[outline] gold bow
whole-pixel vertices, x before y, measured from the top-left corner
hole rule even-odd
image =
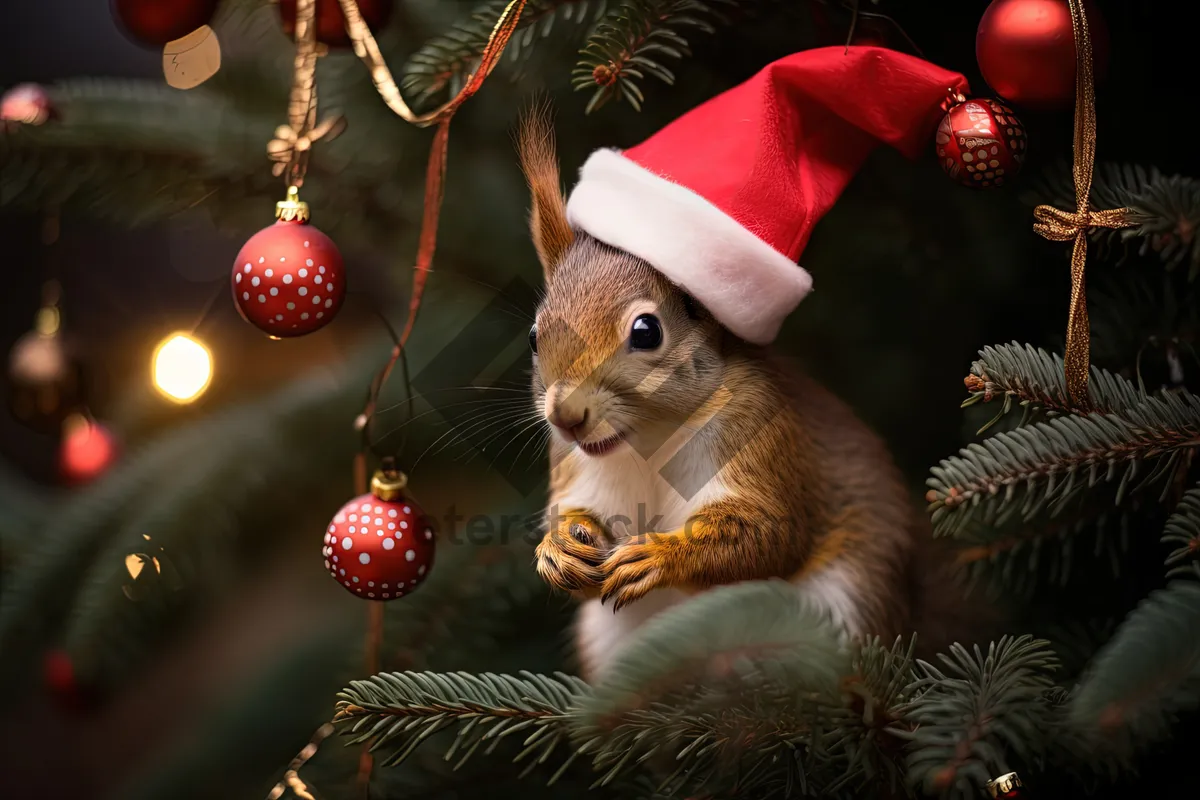
[[[1072,21],[1077,61],[1076,96],[1073,172],[1077,207],[1073,212],[1061,210],[1048,205],[1041,205],[1034,209],[1034,231],[1051,241],[1074,241],[1071,262],[1071,294],[1064,361],[1067,388],[1073,402],[1082,409],[1089,409],[1088,380],[1090,365],[1090,331],[1086,300],[1086,257],[1088,232],[1094,228],[1123,228],[1132,225],[1129,209],[1091,210],[1089,203],[1096,147],[1096,128],[1092,47],[1082,0],[1068,0]]]
[[[289,124],[281,125],[276,129],[274,138],[268,142],[267,149],[269,158],[275,163],[272,168],[272,175],[282,176],[290,164],[294,163],[299,156],[308,153],[314,143],[322,139],[329,140],[336,138],[345,128],[346,124],[343,116],[336,114],[328,117],[320,123],[306,132]]]

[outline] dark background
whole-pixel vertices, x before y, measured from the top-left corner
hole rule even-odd
[[[795,353],[887,437],[916,489],[929,466],[958,447],[965,427],[956,404],[964,397],[961,380],[977,347],[1016,339],[1054,345],[1065,323],[1068,286],[1065,246],[1040,241],[1032,233],[1028,206],[1014,200],[1039,175],[1070,158],[1071,114],[1023,112],[1031,143],[1027,179],[1014,189],[988,194],[949,190],[931,157],[910,165],[889,152],[875,156],[830,217],[819,227],[804,260],[820,289],[790,321],[781,345]],[[393,285],[381,275],[392,254],[362,252],[355,257],[361,288],[334,327],[298,345],[276,346],[251,333],[224,298],[227,270],[241,241],[190,221],[127,230],[67,215],[58,242],[47,248],[40,239],[41,216],[7,206],[0,208],[0,354],[31,327],[46,277],[62,281],[64,318],[91,376],[90,406],[98,416],[169,427],[261,392],[316,361],[338,361],[362,333],[378,334],[365,296]],[[230,600],[141,676],[137,690],[102,713],[79,717],[33,697],[1,726],[0,795],[35,798],[101,796],[156,758],[164,744],[188,737],[190,722],[220,689],[255,663],[292,627],[306,624],[297,608],[302,584],[282,579]],[[1194,173],[1198,162],[1194,131],[1198,10],[1191,2],[1098,2],[1109,24],[1112,54],[1107,78],[1098,91],[1100,159],[1152,164],[1167,172]],[[7,1],[0,11],[0,87],[86,75],[157,79],[161,56],[126,41],[112,20],[106,0]],[[649,102],[662,105],[652,118],[619,106],[584,120],[583,97],[567,92],[568,69],[526,80],[520,89],[546,88],[555,98],[567,176],[593,146],[630,144],[652,131],[667,107],[681,109],[746,76],[783,51],[748,48],[732,35],[698,45],[694,69],[682,69],[680,90],[651,85]],[[217,354],[216,379],[208,397],[194,407],[163,409],[127,390],[146,382],[150,351],[161,336],[200,322],[199,331]],[[883,4],[931,61],[966,73],[978,92],[986,90],[974,67],[974,36],[985,2],[909,2]],[[466,217],[490,216],[517,232],[523,225],[519,204],[472,204],[473,173],[455,165],[473,145],[472,114],[517,114],[484,99],[507,79],[501,71],[457,123],[464,135],[453,140],[446,217],[451,230]],[[31,432],[0,412],[0,458],[8,468],[46,485],[54,482],[57,442],[53,436]],[[507,268],[536,280],[529,247],[523,244],[500,259]],[[447,261],[471,262],[467,245],[450,246]],[[495,156],[510,186],[519,183],[513,164]],[[810,43],[809,34],[797,31],[797,48]],[[293,559],[313,567],[309,555]]]

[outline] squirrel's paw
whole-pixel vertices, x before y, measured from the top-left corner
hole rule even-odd
[[[605,540],[605,534],[599,523],[584,513],[570,513],[558,519],[556,525],[549,530],[535,551],[536,569],[540,576],[553,587],[570,592],[593,590],[600,586],[603,576],[600,566],[605,557],[605,551],[595,545]]]
[[[606,603],[612,598],[614,612],[644,596],[652,590],[665,585],[666,573],[666,546],[656,539],[664,534],[642,536],[619,545],[601,565],[605,577],[601,587],[601,602]]]

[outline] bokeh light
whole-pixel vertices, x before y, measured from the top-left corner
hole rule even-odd
[[[153,378],[155,386],[166,398],[178,403],[190,403],[203,394],[211,382],[213,367],[211,353],[202,343],[188,334],[176,333],[166,338],[156,349],[153,360]]]

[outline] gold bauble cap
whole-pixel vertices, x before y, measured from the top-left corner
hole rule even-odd
[[[371,493],[377,498],[383,501],[395,501],[401,498],[407,485],[407,476],[402,472],[392,469],[381,469],[375,472],[371,482]]]
[[[309,221],[309,207],[307,203],[299,199],[297,186],[289,186],[285,200],[276,203],[276,218],[281,221],[295,221],[303,223]]]

